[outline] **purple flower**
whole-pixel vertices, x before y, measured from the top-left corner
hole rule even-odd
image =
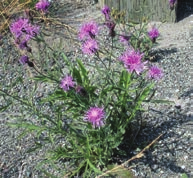
[[[76,93],[81,93],[81,90],[83,90],[83,87],[79,85],[78,86],[77,85],[75,89]]]
[[[159,32],[157,28],[153,27],[148,33],[149,36],[154,43],[156,39],[159,35]]]
[[[106,5],[102,8],[102,12],[105,16],[105,20],[110,20],[110,8]]]
[[[29,63],[29,57],[25,55],[23,57],[22,55],[19,61],[22,65]]]
[[[86,113],[84,117],[84,120],[89,122],[93,125],[94,129],[95,127],[99,127],[99,128],[104,125],[104,120],[103,122],[105,115],[105,113],[103,108],[95,107],[90,107],[90,108]]]
[[[28,24],[28,19],[21,19],[23,18],[19,19],[11,24],[10,29],[11,33],[17,38],[18,38],[23,34],[23,30],[25,29]]]
[[[17,40],[18,41],[22,41],[20,40],[25,38],[24,42],[25,40],[27,43],[31,38],[36,36],[39,32],[40,31],[40,27],[33,25],[29,23],[28,19],[19,19],[13,23],[12,24],[10,28],[11,33],[14,35]]]
[[[162,78],[163,77],[163,73],[161,69],[156,66],[153,66],[149,69],[148,74],[148,78],[152,78],[158,80]]]
[[[84,54],[93,55],[95,52],[96,54],[96,52],[98,49],[98,45],[96,41],[97,40],[92,39],[88,39],[90,40],[85,41],[82,46],[82,50]]]
[[[37,36],[38,35],[40,31],[40,27],[38,26],[33,25],[29,24],[28,24],[25,29],[26,37],[27,42],[29,40],[33,37]]]
[[[177,0],[169,0],[169,4],[172,5],[174,5],[176,1]]]
[[[76,93],[83,96],[86,96],[87,94],[86,90],[81,86],[79,85],[78,84],[75,88]]]
[[[174,5],[176,1],[177,0],[169,0],[170,9],[173,10],[174,9]]]
[[[47,0],[39,0],[39,1],[35,6],[36,10],[40,10],[44,12],[44,13],[48,11],[47,10],[50,4]]]
[[[62,79],[60,85],[61,88],[65,91],[71,90],[70,89],[70,87],[73,88],[75,84],[75,82],[73,80],[72,76],[68,75]]]
[[[106,4],[102,9],[102,13],[105,15],[110,14],[110,9]]]
[[[130,35],[128,36],[124,35],[120,35],[119,37],[119,41],[124,44],[127,45],[129,44],[129,41],[131,37]]]
[[[86,23],[81,26],[79,32],[79,39],[81,40],[91,38],[95,38],[95,37],[98,33],[99,29],[97,23],[93,21]]]
[[[28,47],[27,42],[28,41],[24,40],[23,41],[19,43],[19,47],[20,49],[24,49]]]
[[[134,70],[138,75],[146,68],[145,64],[148,62],[142,62],[141,60],[143,56],[143,52],[141,55],[140,52],[137,52],[132,49],[130,49],[128,50],[119,58],[124,64],[124,65],[129,72],[133,72]]]

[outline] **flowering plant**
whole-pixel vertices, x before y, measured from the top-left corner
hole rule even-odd
[[[0,89],[1,94],[5,94],[15,99],[19,103],[25,105],[24,110],[28,110],[28,114],[38,119],[39,123],[24,120],[14,123],[15,126],[24,127],[26,135],[30,131],[34,131],[39,142],[35,142],[38,147],[44,146],[48,143],[52,144],[49,156],[49,160],[59,161],[64,167],[62,168],[65,174],[71,177],[76,176],[90,177],[102,173],[112,161],[112,157],[123,152],[120,148],[125,136],[126,131],[131,128],[132,121],[138,118],[139,113],[143,111],[142,103],[150,101],[154,93],[154,83],[160,79],[163,75],[162,70],[155,66],[151,66],[145,59],[148,53],[144,43],[149,42],[152,46],[159,34],[156,28],[148,32],[144,23],[142,27],[135,30],[133,24],[129,35],[121,34],[116,29],[116,23],[111,19],[109,7],[105,6],[102,12],[105,16],[105,21],[101,26],[96,22],[93,21],[85,23],[80,27],[77,37],[80,41],[82,45],[82,53],[86,55],[84,60],[76,59],[73,63],[62,51],[52,50],[52,56],[56,63],[52,70],[40,70],[46,66],[38,68],[38,65],[34,64],[27,55],[22,56],[20,60],[20,64],[27,64],[34,69],[35,77],[32,78],[34,82],[32,95],[27,95],[23,99],[18,95],[12,95],[6,90]],[[40,28],[29,24],[28,20],[21,19],[11,25],[11,32],[15,36],[15,40],[21,39],[25,39],[25,47],[27,47],[27,41],[34,38],[38,35]],[[50,91],[46,93],[40,100],[34,100],[33,95],[37,87],[40,82],[45,83],[50,86]],[[89,58],[93,58],[94,64],[86,62]],[[99,39],[105,35],[106,42]],[[50,47],[47,51],[50,57]],[[40,3],[35,6],[40,7]],[[108,30],[107,34],[104,32]],[[43,109],[47,107],[46,111]],[[31,99],[27,98],[31,96]]]

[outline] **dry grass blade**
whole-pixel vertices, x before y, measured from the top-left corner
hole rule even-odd
[[[128,163],[133,160],[138,159],[142,157],[143,157],[144,154],[142,153],[151,147],[163,134],[162,134],[160,135],[148,145],[139,153],[135,156],[132,157],[132,158],[120,165],[115,167],[112,169],[108,171],[107,171],[101,175],[100,175],[95,178],[99,178],[107,174],[115,172],[117,172],[115,171],[121,168],[124,168],[126,163]]]
[[[7,0],[3,0],[5,1],[0,2],[0,32],[5,31],[9,25],[11,17],[15,14],[16,14],[22,11],[28,4],[32,2],[32,0],[29,0],[23,3],[20,3],[19,0],[11,0],[13,1]]]

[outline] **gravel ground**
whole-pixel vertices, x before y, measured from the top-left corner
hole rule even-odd
[[[152,50],[152,54],[155,55],[155,64],[161,67],[164,71],[164,77],[161,81],[157,83],[157,91],[155,99],[167,99],[175,102],[175,104],[168,105],[160,104],[162,105],[149,104],[149,112],[145,113],[144,118],[144,123],[138,135],[135,140],[135,145],[130,152],[128,156],[133,156],[150,143],[161,134],[164,134],[155,145],[145,152],[144,157],[133,161],[128,164],[136,177],[150,177],[155,178],[159,177],[166,178],[180,178],[184,172],[189,178],[193,177],[193,91],[193,58],[192,54],[193,48],[193,33],[192,24],[193,17],[191,16],[175,24],[166,23],[166,24],[155,23],[160,26],[161,37],[158,41],[159,45]],[[44,150],[41,150],[36,153],[27,153],[26,151],[32,146],[33,134],[19,141],[17,137],[22,130],[10,128],[5,124],[12,119],[5,113],[0,113],[0,119],[0,177],[7,178],[41,177],[43,175],[34,168],[44,155]],[[21,68],[17,61],[19,56],[12,46],[9,36],[5,36],[2,40],[3,42],[0,48],[2,51],[1,55],[3,60],[0,64],[0,82],[5,81],[10,81],[14,74],[14,71]],[[79,8],[74,14],[84,19],[89,16],[89,18],[95,17],[100,14],[95,5],[88,8]],[[3,69],[3,63],[8,61],[9,65],[9,72],[6,74],[2,73]],[[25,67],[22,72],[24,73],[24,79],[28,74],[29,70]],[[36,97],[45,90],[49,90],[39,86],[39,92]],[[15,106],[13,112],[16,116],[20,110]],[[50,40],[60,38],[60,33],[50,38]],[[13,57],[7,58],[8,52]],[[77,28],[79,21],[75,25]]]

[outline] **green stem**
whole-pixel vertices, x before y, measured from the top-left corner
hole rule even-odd
[[[10,97],[23,104],[27,106],[31,109],[33,110],[33,112],[40,116],[44,117],[45,118],[51,122],[55,125],[57,125],[57,123],[50,119],[46,117],[44,116],[46,115],[42,114],[35,109],[34,110],[34,106],[32,106],[32,105],[28,103],[23,101],[24,100],[19,99],[19,97],[14,96],[6,92],[1,89],[0,88],[0,92],[1,92]]]

